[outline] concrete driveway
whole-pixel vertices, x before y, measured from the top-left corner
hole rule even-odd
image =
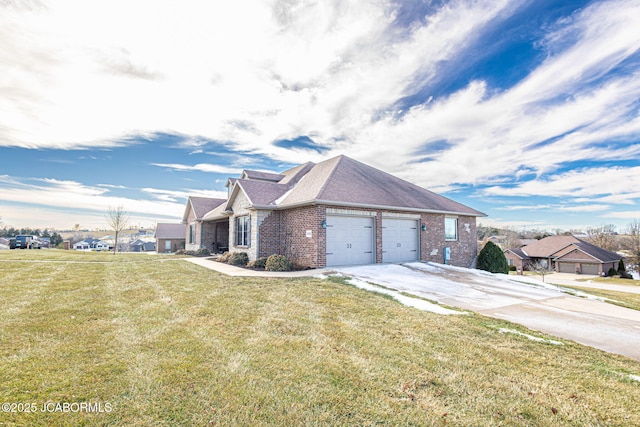
[[[443,266],[436,264],[411,263],[400,265],[386,264],[339,268],[335,270],[349,276],[452,306],[476,312],[488,316],[507,320],[541,332],[635,359],[640,361],[640,311],[620,307],[595,299],[581,298],[564,293],[556,287],[544,284],[540,281],[520,276],[495,275],[475,270],[461,269]]]

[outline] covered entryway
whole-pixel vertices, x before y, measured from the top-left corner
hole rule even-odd
[[[413,219],[393,218],[382,218],[382,261],[391,263],[398,262],[415,261],[419,259],[419,232],[418,221]]]
[[[328,215],[326,218],[326,266],[335,266],[366,264],[375,263],[375,258],[374,243],[375,239],[374,226],[374,217],[369,217]]]

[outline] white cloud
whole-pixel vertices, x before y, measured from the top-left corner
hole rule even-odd
[[[33,10],[0,5],[0,146],[72,148],[124,144],[127,137],[174,133],[189,137],[182,145],[201,151],[204,141],[220,141],[230,150],[295,163],[344,153],[429,188],[449,189],[458,184],[494,185],[483,192],[491,195],[537,195],[578,198],[597,197],[589,210],[609,204],[634,203],[639,193],[617,184],[637,180],[639,168],[600,168],[553,174],[565,162],[627,159],[640,157],[640,118],[636,112],[640,91],[640,76],[637,72],[611,73],[640,50],[640,3],[632,0],[595,1],[558,23],[553,23],[538,46],[547,57],[514,87],[498,91],[481,78],[446,96],[431,98],[400,113],[394,105],[440,77],[442,63],[461,63],[479,37],[525,6],[526,2],[454,0],[446,3],[408,28],[395,28],[396,7],[392,1],[372,0],[319,1],[285,0],[234,2],[189,1],[188,5],[170,2],[113,0],[107,3],[55,1]],[[106,202],[130,202],[110,196],[107,186],[86,187],[74,182],[51,182],[35,187],[29,198],[42,197],[51,203],[80,205],[84,194],[101,210]],[[241,169],[205,163],[194,164],[156,163],[159,168],[239,175]],[[295,150],[269,145],[273,140],[294,138],[306,134],[328,151]],[[155,192],[170,212],[177,211],[176,194]],[[158,205],[143,201],[131,201],[139,212],[154,212]],[[16,188],[0,190],[18,202],[22,197]],[[525,179],[537,174],[535,181],[506,183],[505,178]],[[51,193],[71,198],[54,200]],[[431,162],[420,162],[433,151]]]
[[[640,172],[640,167],[612,167],[608,168],[583,168],[520,183],[512,187],[498,186],[489,187],[483,190],[484,195],[495,196],[508,194],[510,196],[542,196],[571,198],[576,202],[594,201],[624,204],[634,203],[634,199],[638,198],[640,194],[631,183],[637,182]]]
[[[50,207],[34,209],[47,209],[55,207],[68,211],[77,211],[79,216],[88,215],[90,211],[102,217],[110,206],[121,206],[134,217],[143,217],[147,218],[156,216],[181,218],[184,210],[184,202],[177,203],[177,199],[154,200],[110,195],[108,189],[103,187],[93,187],[72,181],[61,181],[53,179],[43,179],[23,180],[3,175],[0,180],[7,185],[0,187],[0,200],[5,204],[25,204]],[[25,213],[33,208],[21,208]],[[151,194],[154,191],[146,191]],[[7,210],[12,208],[6,206]],[[43,219],[37,222],[42,223]]]
[[[206,164],[202,163],[193,165],[178,164],[172,163],[168,164],[160,163],[152,163],[152,165],[164,168],[180,171],[198,171],[211,173],[230,174],[238,175],[243,171],[240,169],[227,167],[216,164]]]

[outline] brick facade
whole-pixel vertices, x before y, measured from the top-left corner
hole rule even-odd
[[[214,222],[204,221],[196,219],[195,213],[190,209],[187,216],[186,223],[186,238],[182,248],[189,250],[196,250],[205,248],[212,252],[215,252],[214,244],[217,236],[217,242],[229,242],[229,232],[227,224],[227,220],[223,220]],[[191,227],[195,227],[193,241],[190,241],[190,231]],[[163,251],[164,245],[159,249]]]
[[[172,253],[178,251],[176,250],[185,249],[185,239],[156,239],[156,253]],[[167,250],[167,241],[168,243],[169,248]]]
[[[281,254],[286,256],[297,265],[312,268],[324,267],[326,263],[326,231],[321,225],[327,215],[327,208],[331,212],[342,212],[347,210],[337,206],[314,205],[278,211],[244,211],[239,207],[236,216],[252,214],[251,247],[237,247],[230,242],[231,251],[246,251],[250,258],[267,257],[272,254]],[[425,225],[427,230],[420,230],[420,260],[444,263],[444,247],[450,248],[450,264],[463,267],[471,267],[474,263],[477,255],[476,226],[475,217],[446,215],[457,219],[457,240],[445,240],[445,214],[415,213],[410,217],[419,219],[420,225]],[[407,215],[407,212],[358,208],[349,208],[348,213],[355,215],[361,214],[368,216],[375,214],[375,229],[376,239],[375,250],[377,263],[382,263],[382,219],[384,215]],[[232,217],[230,221],[230,234],[233,242],[234,222]]]

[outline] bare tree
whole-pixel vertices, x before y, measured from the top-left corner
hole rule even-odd
[[[545,281],[545,275],[550,273],[552,272],[549,267],[547,263],[547,262],[536,261],[529,266],[529,270],[534,272],[542,277],[543,284]]]
[[[109,206],[106,217],[108,225],[113,229],[115,234],[114,239],[114,254],[116,254],[118,250],[118,242],[120,233],[127,228],[130,217],[120,204],[117,208],[113,208]]]
[[[615,230],[615,226],[612,224],[603,224],[597,227],[590,227],[586,230],[588,237],[589,242],[601,248],[612,251],[616,249]]]
[[[640,271],[640,219],[635,219],[627,225],[626,232],[627,235],[624,241],[625,249],[631,253],[631,263],[635,265],[636,271]]]

